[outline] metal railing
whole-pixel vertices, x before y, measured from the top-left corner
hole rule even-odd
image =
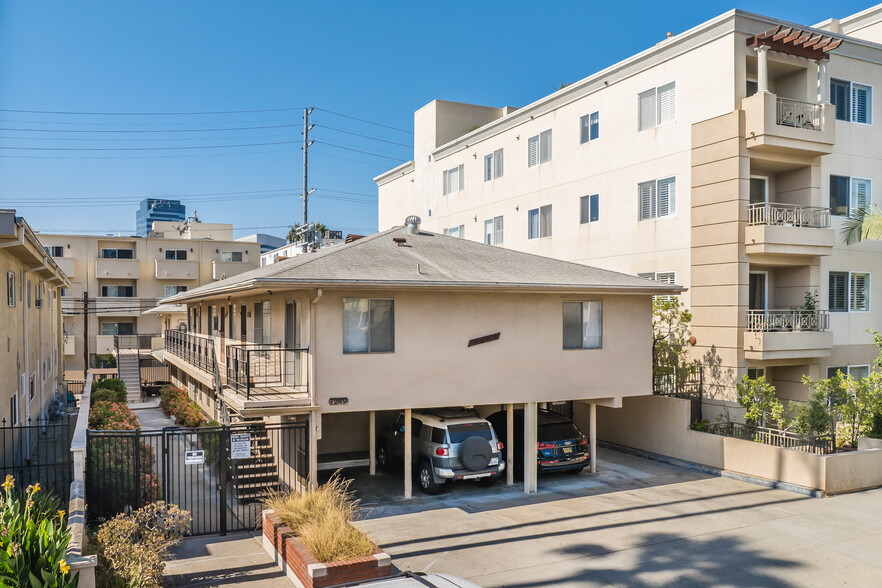
[[[832,444],[830,438],[806,436],[783,430],[754,426],[740,423],[714,423],[707,426],[707,432],[713,434],[761,443],[767,445],[822,455],[832,453]]]
[[[260,389],[260,394],[287,393],[293,391],[306,391],[304,367],[308,349],[298,348],[284,348],[277,344],[241,344],[226,346],[226,375],[227,385],[244,394],[247,399],[255,389]]]
[[[114,335],[114,342],[116,349],[128,349],[151,350],[152,339],[161,336],[159,333],[139,334],[121,335]]]
[[[831,213],[829,208],[823,207],[812,207],[789,204],[767,202],[750,204],[748,210],[748,222],[749,226],[762,225],[772,225],[817,228],[829,228],[831,224]]]
[[[769,309],[765,310],[747,310],[747,329],[752,332],[804,331],[823,331],[829,329],[829,312],[822,310],[802,310],[798,309],[784,310]]]
[[[206,372],[211,373],[216,362],[214,339],[203,335],[168,329],[165,333],[165,351],[179,357],[194,366]]]
[[[781,97],[777,97],[776,119],[776,123],[781,126],[785,126],[822,131],[822,104],[804,102]]]

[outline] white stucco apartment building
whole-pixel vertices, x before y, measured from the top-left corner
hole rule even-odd
[[[882,86],[882,8],[881,4],[857,15],[809,27],[735,10],[651,45],[648,49],[525,106],[497,108],[436,100],[414,112],[414,159],[377,177],[380,230],[396,225],[407,214],[420,214],[426,229],[515,249],[679,284],[689,289],[680,297],[693,313],[694,357],[702,363],[706,418],[735,403],[735,382],[747,373],[764,373],[784,399],[807,399],[801,375],[824,376],[832,369],[864,373],[877,353],[867,329],[882,329],[882,243],[843,244],[839,233],[845,214],[879,201],[882,181],[882,100],[873,93]],[[814,310],[803,310],[806,294],[816,302]]]

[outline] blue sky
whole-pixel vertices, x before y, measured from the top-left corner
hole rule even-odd
[[[680,32],[733,8],[731,1],[675,2],[660,10],[655,2],[379,2],[86,1],[33,2],[0,0],[0,201],[0,207],[15,207],[38,231],[134,232],[136,203],[142,197],[179,195],[205,222],[233,222],[238,236],[255,232],[285,235],[283,227],[301,219],[301,112],[298,107],[314,105],[315,145],[310,151],[310,186],[318,189],[310,202],[310,218],[347,232],[376,231],[376,187],[370,178],[411,158],[413,111],[435,98],[498,106],[527,104],[553,91],[562,82],[572,82],[655,44],[669,31]],[[842,0],[832,5],[815,2],[742,2],[740,8],[805,24],[856,13],[871,4]],[[183,113],[245,110],[265,112],[161,115],[51,114],[12,111]]]

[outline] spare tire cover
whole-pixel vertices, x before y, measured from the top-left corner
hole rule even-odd
[[[477,436],[473,436],[464,440],[460,445],[459,458],[463,466],[471,471],[476,471],[485,469],[488,465],[492,456],[492,449],[488,440]]]

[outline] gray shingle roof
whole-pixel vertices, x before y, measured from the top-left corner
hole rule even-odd
[[[405,227],[395,227],[348,244],[329,247],[314,253],[300,255],[181,293],[162,300],[163,304],[185,301],[267,286],[297,287],[364,286],[559,290],[606,290],[647,294],[675,294],[683,290],[680,286],[659,283],[621,273],[539,256],[458,238],[422,231],[417,235],[407,234]],[[407,241],[399,246],[392,238],[403,238]]]

